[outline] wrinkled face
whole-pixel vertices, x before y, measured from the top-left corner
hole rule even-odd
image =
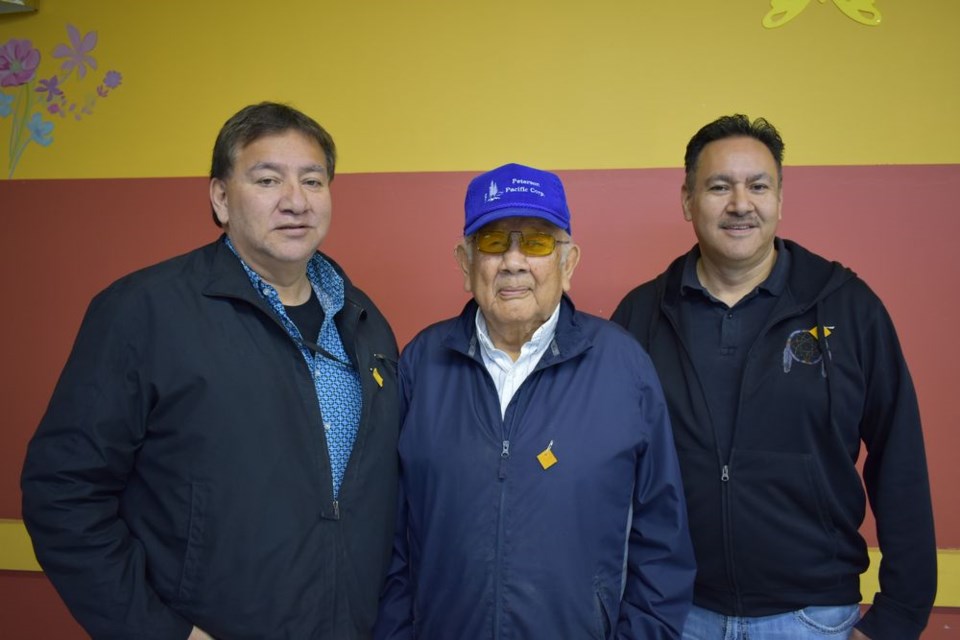
[[[235,152],[233,171],[226,180],[212,179],[210,187],[211,200],[217,216],[241,257],[259,274],[269,282],[283,280],[288,273],[305,274],[305,266],[325,237],[330,224],[332,205],[325,156],[319,144],[297,131],[288,131],[280,134],[261,137]]]
[[[465,289],[472,293],[482,312],[492,334],[513,335],[517,332],[532,334],[555,310],[564,292],[569,290],[573,273],[579,258],[579,248],[575,245],[558,245],[551,255],[536,257],[524,255],[519,248],[519,237],[513,235],[509,249],[501,255],[482,253],[474,245],[469,254],[461,244],[456,253],[465,277]],[[482,228],[476,233],[493,230],[546,232],[559,240],[566,239],[563,231],[551,224],[538,218],[514,217],[496,221]],[[562,260],[563,246],[569,247],[566,259]]]
[[[774,239],[781,216],[781,192],[775,160],[765,145],[752,137],[735,137],[714,141],[704,147],[699,157],[692,191],[683,186],[682,197],[684,217],[693,224],[703,256],[718,266],[725,267],[750,268],[772,255]]]

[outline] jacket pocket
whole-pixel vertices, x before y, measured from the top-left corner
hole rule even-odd
[[[597,638],[606,639],[610,637],[612,627],[611,610],[606,600],[608,594],[605,588],[598,584],[595,589],[595,606],[596,620]]]
[[[843,577],[837,570],[837,537],[827,504],[828,493],[817,464],[811,454],[750,451],[736,451],[731,465],[729,515],[733,561],[740,584],[764,592],[808,592],[812,589],[835,587]]]
[[[397,359],[382,353],[373,353],[370,366],[371,375],[375,370],[381,377],[382,381],[391,380],[396,380],[398,367],[398,363]]]
[[[187,542],[178,591],[178,598],[183,601],[193,600],[197,593],[202,576],[202,571],[207,523],[207,504],[209,497],[209,490],[205,484],[193,482],[190,486],[190,513],[187,534]]]

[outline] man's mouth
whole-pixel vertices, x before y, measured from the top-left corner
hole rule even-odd
[[[498,294],[502,297],[508,298],[517,297],[524,295],[530,291],[530,287],[524,286],[506,286],[498,288]]]
[[[752,222],[748,222],[727,222],[720,225],[721,229],[732,231],[746,231],[757,227],[758,225]]]

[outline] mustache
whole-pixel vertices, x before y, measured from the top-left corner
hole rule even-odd
[[[760,226],[760,220],[754,216],[748,216],[746,217],[729,217],[721,219],[719,225],[721,228],[751,226]]]

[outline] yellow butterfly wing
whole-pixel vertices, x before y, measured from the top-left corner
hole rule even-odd
[[[833,0],[835,5],[847,16],[861,24],[869,26],[876,26],[880,24],[882,17],[880,12],[874,5],[874,0]]]
[[[810,0],[771,0],[770,3],[771,8],[765,16],[762,21],[763,26],[770,29],[782,26],[800,14],[809,4]],[[840,2],[840,0],[835,0],[835,2]]]

